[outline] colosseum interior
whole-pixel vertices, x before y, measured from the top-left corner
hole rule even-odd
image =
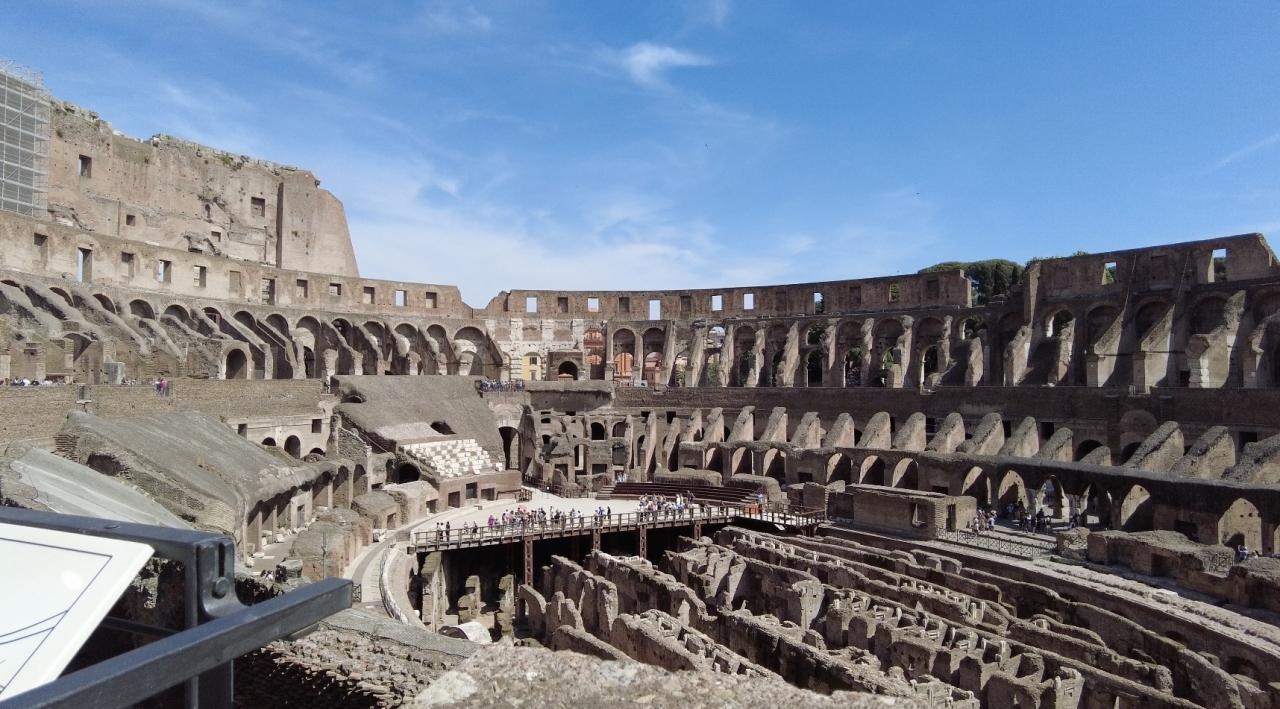
[[[30,99],[43,183],[0,211],[0,504],[219,533],[234,541],[237,595],[248,604],[333,576],[356,582],[352,605],[303,637],[278,641],[235,661],[238,706],[485,705],[503,692],[540,702],[569,691],[590,707],[625,696],[660,707],[683,693],[745,706],[893,706],[1280,709],[1280,323],[1280,264],[1260,233],[1034,261],[999,272],[978,262],[868,279],[675,291],[505,291],[478,307],[464,303],[456,286],[362,278],[340,201],[310,172],[167,137],[129,138],[91,111],[51,98],[12,75],[5,91]],[[167,567],[157,563],[127,593],[164,607]]]

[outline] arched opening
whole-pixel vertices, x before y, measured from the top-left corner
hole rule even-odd
[[[446,421],[435,421],[430,424],[430,427],[438,433],[445,435],[453,435],[456,433]]]
[[[606,429],[604,424],[600,422],[592,422],[590,426],[590,436],[591,440],[606,440]]]
[[[1252,550],[1262,550],[1263,543],[1262,534],[1262,521],[1257,507],[1245,498],[1239,498],[1220,516],[1218,527],[1218,537],[1225,546],[1236,549],[1243,545]]]
[[[267,437],[262,440],[262,445],[268,447],[277,447],[277,443],[273,437]]]
[[[1015,515],[1019,513],[1019,507],[1024,513],[1028,505],[1025,483],[1021,475],[1011,470],[1006,472],[1002,478],[997,491],[998,497],[998,504],[1001,510],[1006,513],[1012,508]]]
[[[314,462],[324,458],[326,453],[324,449],[318,448],[313,448],[307,454],[306,458],[311,459],[315,459],[311,462]]]
[[[844,356],[844,385],[847,387],[862,386],[863,358],[863,352],[861,347],[856,346],[847,350]]]
[[[913,459],[903,459],[896,464],[894,469],[892,486],[897,488],[914,489],[918,489],[919,485],[918,472],[918,465]]]
[[[731,453],[730,462],[732,473],[736,475],[745,474],[753,474],[754,470],[754,462],[752,452],[748,449],[744,447],[739,447]]]
[[[1101,447],[1103,444],[1097,440],[1087,439],[1076,446],[1074,456],[1074,461],[1082,461],[1088,454]]]
[[[1142,442],[1143,441],[1133,441],[1123,447],[1119,458],[1120,464],[1127,464],[1140,447]]]
[[[1037,491],[1037,510],[1043,510],[1050,520],[1061,522],[1066,520],[1068,516],[1066,496],[1062,488],[1061,483],[1055,476],[1048,476]]]
[[[883,460],[876,456],[869,456],[863,460],[860,469],[860,483],[870,485],[878,485],[882,486],[886,484],[885,475],[885,470],[886,466]]]
[[[504,465],[504,469],[514,469],[513,463],[519,459],[517,446],[519,441],[518,431],[513,427],[509,426],[502,426],[498,429],[503,443]]]
[[[285,451],[291,456],[295,458],[301,458],[301,442],[298,436],[289,436],[285,442]]]
[[[596,327],[592,327],[585,330],[582,341],[584,352],[585,364],[587,371],[587,378],[597,380],[604,378],[605,347],[605,337],[603,331]]]
[[[932,345],[924,350],[923,359],[923,372],[925,376],[938,373],[939,369],[939,357],[937,345]]]
[[[704,466],[707,470],[712,470],[723,473],[723,457],[720,449],[717,445],[707,449],[706,460]]]
[[[249,368],[247,363],[247,359],[243,351],[236,349],[228,352],[225,364],[225,380],[249,379]]]
[[[785,485],[787,482],[785,469],[786,465],[786,452],[776,449],[771,449],[765,452],[762,462],[765,471],[765,475],[778,481],[780,485]]]
[[[962,482],[961,495],[974,497],[980,506],[987,506],[991,504],[990,478],[981,467],[975,466],[970,468]]]
[[[138,299],[130,302],[129,306],[131,314],[139,318],[154,319],[155,316],[153,307],[148,302]]]
[[[410,463],[402,463],[396,468],[395,475],[396,483],[405,483],[417,481],[421,479],[421,471],[417,466]]]
[[[636,352],[636,341],[635,334],[630,330],[624,328],[613,331],[613,349],[612,358],[614,369],[613,374],[615,381],[628,381],[632,379]]]
[[[825,354],[819,350],[814,350],[808,354],[806,366],[806,385],[812,387],[822,386],[823,382],[823,378],[826,367]]]
[[[1069,310],[1063,309],[1058,311],[1048,320],[1046,334],[1050,337],[1056,338],[1062,336],[1067,326],[1073,322],[1074,318],[1073,314]]]
[[[624,421],[620,421],[614,424],[611,436],[620,438],[626,436],[626,425]]]
[[[352,476],[354,496],[358,496],[369,491],[370,487],[366,470],[363,465],[356,465]]]
[[[827,460],[827,480],[828,484],[839,481],[849,484],[853,484],[852,473],[852,463],[848,456],[842,453],[835,453]]]
[[[563,381],[570,381],[577,380],[579,371],[577,365],[571,361],[563,361],[557,368],[557,379]]]
[[[117,313],[116,307],[113,301],[107,296],[103,294],[95,294],[93,296],[104,309],[112,313]]]
[[[1079,524],[1089,527],[1110,527],[1112,512],[1112,497],[1108,491],[1094,484],[1089,484],[1084,494],[1084,507]]]
[[[1119,514],[1118,527],[1123,531],[1129,532],[1151,530],[1153,525],[1153,504],[1149,491],[1141,485],[1134,484],[1124,497],[1120,507]]]

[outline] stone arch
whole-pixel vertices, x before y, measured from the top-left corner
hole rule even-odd
[[[806,358],[805,377],[806,386],[811,387],[818,387],[823,385],[824,374],[827,368],[825,351],[820,349],[816,349],[808,353]]]
[[[1057,476],[1050,475],[1045,478],[1037,489],[1033,507],[1039,510],[1044,510],[1046,515],[1052,520],[1063,521],[1067,519],[1071,507],[1066,492]]]
[[[1216,295],[1209,295],[1199,299],[1190,309],[1189,334],[1210,334],[1224,323],[1227,303],[1226,298]]]
[[[582,342],[584,355],[585,379],[600,380],[604,378],[606,351],[605,353],[606,339],[604,333],[599,327],[593,326],[587,328],[584,332]]]
[[[1219,518],[1218,527],[1218,539],[1224,545],[1234,549],[1243,544],[1251,550],[1263,550],[1262,519],[1257,507],[1246,498],[1241,497],[1236,499]]]
[[[644,380],[651,386],[656,385],[660,378],[665,345],[665,333],[661,328],[653,327],[644,331],[641,344],[644,352],[642,359]]]
[[[619,328],[613,331],[612,342],[613,350],[611,355],[614,371],[613,375],[615,380],[626,381],[633,378],[636,356],[636,336],[632,330],[625,328]]]
[[[591,440],[606,440],[606,428],[604,423],[597,421],[590,423],[590,436]]]
[[[114,302],[111,298],[104,294],[100,293],[95,293],[93,296],[104,309],[112,313],[118,314],[118,311]]]
[[[1029,508],[1025,482],[1020,474],[1014,470],[1007,470],[1001,477],[997,492],[997,500],[1001,510],[1005,510],[1011,504],[1016,507],[1019,503],[1025,508]]]
[[[224,378],[228,380],[239,379],[249,379],[251,374],[248,359],[243,351],[237,348],[229,350],[226,356],[224,372],[225,372]]]
[[[272,448],[277,447],[276,440],[272,437],[267,437],[262,440],[261,445]]]
[[[1124,495],[1118,511],[1117,528],[1128,532],[1149,530],[1153,528],[1153,509],[1154,505],[1149,490],[1140,484],[1133,484]]]
[[[284,449],[289,455],[295,458],[301,458],[301,442],[299,437],[295,435],[291,435],[286,439]]]
[[[579,372],[577,364],[569,360],[565,360],[557,368],[557,379],[561,381],[573,381],[578,379]]]
[[[460,329],[453,338],[454,348],[457,356],[458,368],[457,373],[462,375],[483,376],[493,379],[499,379],[501,371],[501,360],[493,351],[489,338],[477,328],[469,326]]]
[[[892,487],[908,489],[918,489],[919,485],[919,479],[918,466],[915,460],[910,458],[904,458],[895,465],[892,476]]]
[[[1090,482],[1082,495],[1083,505],[1080,523],[1085,526],[1110,526],[1113,506],[1112,497],[1109,491],[1098,485]]]
[[[744,446],[734,449],[730,456],[730,467],[733,474],[754,474],[754,457],[749,449]]]
[[[709,470],[712,470],[723,473],[723,456],[719,446],[713,446],[707,449],[705,458],[704,467]]]
[[[514,469],[519,459],[518,447],[520,442],[520,438],[517,429],[511,426],[499,426],[499,432],[502,442],[504,469]]]
[[[861,462],[859,480],[860,484],[875,485],[883,486],[887,484],[885,472],[886,465],[884,460],[875,455],[867,457]]]
[[[778,481],[780,485],[786,485],[787,481],[786,476],[786,462],[787,456],[785,451],[777,448],[770,448],[764,452],[762,460],[762,468],[765,475]]]
[[[625,421],[619,421],[614,424],[612,432],[612,437],[625,437],[626,433],[626,425]]]
[[[148,319],[155,319],[155,308],[147,301],[140,299],[133,299],[129,304],[130,314],[136,317]]]
[[[1146,303],[1138,308],[1134,317],[1134,330],[1138,340],[1142,340],[1164,316],[1167,310],[1171,307],[1169,303],[1159,300]]]
[[[844,482],[847,484],[853,484],[854,482],[852,475],[852,461],[847,455],[838,452],[833,454],[828,458],[826,466],[828,484],[838,481]]]
[[[962,482],[960,494],[973,497],[978,501],[979,505],[986,506],[990,505],[992,500],[991,489],[991,478],[981,466],[973,466],[967,472]]]
[[[757,334],[755,328],[745,325],[741,325],[735,328],[733,335],[733,343],[735,355],[735,361],[727,364],[731,367],[729,379],[729,385],[739,387],[756,384],[751,379],[756,363],[756,356],[754,350]]]
[[[1103,443],[1093,439],[1087,439],[1082,441],[1075,447],[1075,451],[1073,455],[1073,460],[1077,462],[1082,460],[1090,453],[1098,448],[1103,447]]]
[[[417,465],[406,461],[396,466],[395,473],[395,481],[399,484],[418,481],[422,479],[422,471]]]

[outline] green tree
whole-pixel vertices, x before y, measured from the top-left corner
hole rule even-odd
[[[962,269],[973,284],[973,298],[976,305],[986,305],[993,297],[1006,295],[1018,284],[1025,269],[1018,263],[1002,259],[989,259],[969,262],[950,261],[937,264],[921,269],[919,273],[926,273]]]

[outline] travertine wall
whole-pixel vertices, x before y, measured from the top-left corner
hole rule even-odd
[[[143,141],[121,135],[94,113],[63,103],[54,103],[50,148],[48,205],[56,220],[96,233],[183,250],[195,247],[207,253],[294,269],[355,277],[358,271],[341,203],[308,171],[236,155],[162,135]]]

